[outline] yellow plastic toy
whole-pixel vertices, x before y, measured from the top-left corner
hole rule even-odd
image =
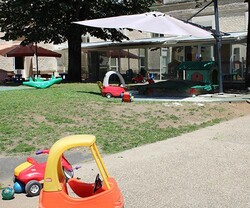
[[[74,135],[65,137],[57,141],[52,147],[48,156],[44,179],[44,186],[40,193],[39,204],[39,208],[54,208],[56,207],[65,208],[120,208],[124,207],[124,200],[122,195],[114,178],[110,177],[108,172],[104,164],[96,144],[96,139],[94,135]],[[61,158],[63,153],[67,150],[72,148],[79,147],[79,146],[88,147],[90,148],[91,152],[101,174],[103,181],[99,178],[99,173],[96,178],[95,183],[87,183],[83,182],[76,178],[72,178],[67,181],[63,172],[61,164]],[[69,196],[67,188],[67,183],[74,192],[80,198],[74,198]]]

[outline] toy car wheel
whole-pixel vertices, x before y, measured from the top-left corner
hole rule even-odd
[[[25,187],[25,190],[28,196],[37,196],[39,195],[42,188],[41,182],[40,184],[39,182],[35,180],[32,180],[28,182]]]
[[[72,171],[66,170],[68,169],[63,168],[63,171],[65,176],[67,180],[71,178],[73,178],[74,174],[74,172]]]
[[[113,96],[109,93],[107,93],[106,96],[107,98],[111,98]]]

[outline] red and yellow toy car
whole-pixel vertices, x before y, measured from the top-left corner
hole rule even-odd
[[[53,208],[57,207],[64,208],[120,208],[124,207],[124,200],[122,195],[114,178],[110,177],[101,157],[95,142],[97,141],[94,135],[74,135],[62,138],[55,143],[50,150],[46,166],[44,181],[44,186],[41,192],[39,200],[39,208]],[[90,149],[100,173],[102,180],[100,178],[98,173],[94,183],[87,183],[77,178],[72,178],[67,181],[63,172],[61,164],[61,160],[63,153],[67,150],[76,147],[87,147]],[[74,197],[69,194],[69,189],[78,196]]]
[[[42,163],[37,162],[34,158],[28,156],[26,162],[23,163],[18,166],[14,169],[14,187],[13,187],[16,193],[26,192],[28,196],[38,196],[42,188],[42,182],[44,178],[44,174],[46,165],[46,162],[40,162]],[[61,165],[63,169],[64,173],[67,178],[72,178],[74,173],[73,174],[73,169],[71,165],[68,161],[64,156],[62,156]],[[37,155],[42,154],[49,154],[49,150],[40,150],[36,152]]]
[[[110,71],[106,73],[102,84],[100,81],[98,82],[97,83],[100,89],[102,95],[108,98],[115,97],[122,97],[123,94],[126,90],[125,86],[125,82],[122,76],[119,72],[114,71]],[[109,80],[112,75],[116,75],[118,76],[120,85],[119,86],[111,85],[109,84]]]

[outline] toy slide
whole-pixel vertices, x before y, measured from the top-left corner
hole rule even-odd
[[[61,82],[62,80],[62,78],[55,78],[53,75],[52,78],[50,80],[46,80],[46,81],[42,79],[38,78],[37,77],[34,81],[32,77],[30,77],[29,81],[25,82],[23,82],[23,86],[24,85],[37,88],[38,89],[44,89],[49,87],[55,84],[57,84]]]

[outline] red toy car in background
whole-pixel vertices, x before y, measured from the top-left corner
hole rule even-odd
[[[98,85],[102,95],[108,98],[115,97],[122,97],[123,93],[126,91],[125,82],[122,76],[119,72],[113,71],[108,71],[105,75],[103,82],[103,83],[99,81],[97,83]],[[111,85],[109,84],[109,80],[111,76],[112,75],[117,75],[119,79],[119,86],[115,85]]]
[[[109,85],[111,86],[103,86],[102,91],[102,95],[108,97],[106,98],[117,97],[122,97],[122,94],[126,91],[125,88],[124,88],[121,86],[115,86]]]
[[[42,180],[44,179],[44,175],[46,164],[46,162],[40,162],[42,163],[37,162],[34,158],[28,156],[26,162],[23,163],[18,166],[14,169],[14,187],[13,187],[16,193],[19,193],[26,192],[28,196],[35,196],[39,195],[42,188]],[[72,178],[74,173],[71,165],[66,158],[65,158],[63,154],[61,158],[62,166],[63,170],[66,177],[67,179]],[[40,150],[36,152],[36,155],[43,154],[49,154],[49,150]],[[76,169],[79,168],[78,166]]]
[[[137,76],[133,78],[132,77],[132,82],[135,83],[145,83],[146,81],[146,77],[140,74],[137,74]]]

